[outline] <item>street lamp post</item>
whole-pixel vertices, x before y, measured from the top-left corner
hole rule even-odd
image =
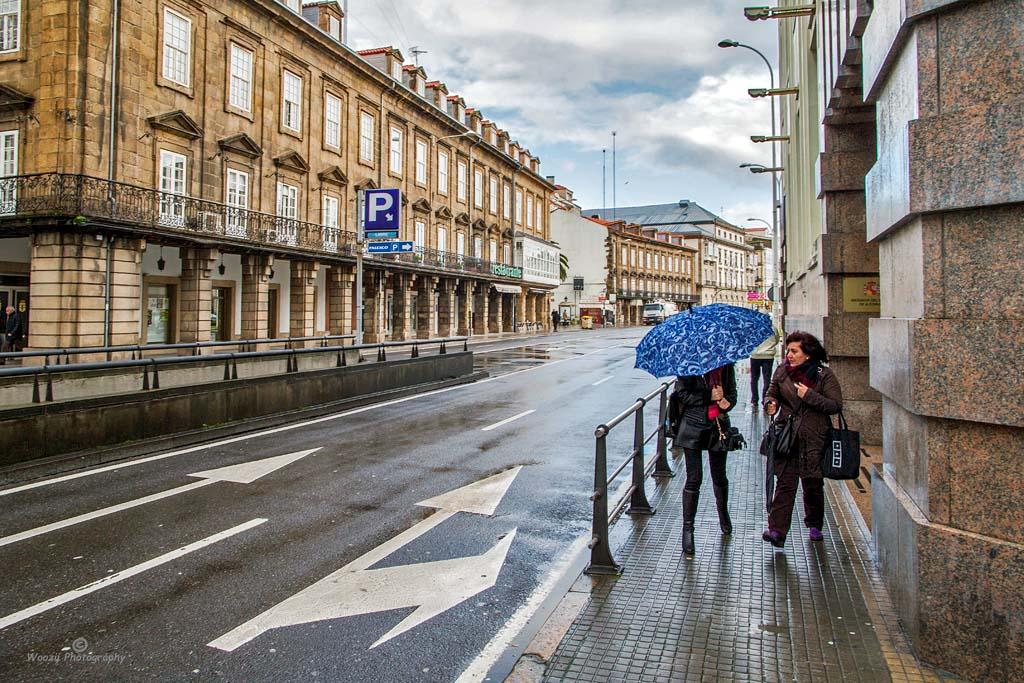
[[[779,237],[777,212],[780,193],[777,178],[773,171],[772,200],[772,234],[773,268],[778,272],[779,262]],[[729,39],[724,39],[717,44],[721,48],[741,47],[750,50],[758,55],[763,60],[769,71],[770,77],[770,86],[773,91],[775,86],[774,70],[770,62],[762,52],[751,46]],[[777,141],[775,103],[774,98],[771,98],[771,127],[772,169],[777,168],[777,158],[776,145]],[[777,303],[773,301],[773,313],[778,313]],[[781,285],[781,278],[775,278],[773,272],[773,280],[777,280]],[[779,291],[776,296],[778,300]]]

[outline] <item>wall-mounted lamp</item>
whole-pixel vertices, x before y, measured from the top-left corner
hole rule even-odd
[[[756,88],[748,89],[749,96],[753,98],[761,98],[770,96],[799,95],[799,88],[793,87],[787,88]]]
[[[766,136],[753,135],[749,137],[753,143],[775,142],[787,142],[790,140],[789,136]]]
[[[159,257],[157,261],[157,267],[159,271],[163,271],[166,265],[166,262],[163,257],[162,252],[162,244],[160,247],[160,252]]]
[[[221,253],[220,256],[221,261],[220,262],[217,269],[219,274],[222,276],[225,274],[226,268],[223,262],[223,253]]]
[[[814,15],[816,8],[815,4],[803,5],[780,7],[769,7],[765,6],[744,8],[744,15],[748,20],[753,21],[772,19],[782,19]]]
[[[274,277],[274,270],[272,267],[269,272],[268,277],[269,279],[273,279]]]

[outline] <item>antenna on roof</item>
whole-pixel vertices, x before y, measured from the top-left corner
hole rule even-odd
[[[419,46],[413,46],[409,49],[413,57],[415,65],[419,67],[419,55],[428,53],[428,51],[420,49]]]

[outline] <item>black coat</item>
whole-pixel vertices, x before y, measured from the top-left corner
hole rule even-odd
[[[703,376],[697,377],[688,376],[677,378],[674,389],[669,401],[669,423],[676,429],[672,447],[699,450],[708,450],[710,444],[718,441],[718,428],[713,421],[708,419],[708,407],[714,403],[711,399],[711,388]],[[725,398],[730,404],[729,409],[720,412],[718,421],[724,433],[732,426],[727,413],[737,404],[737,391],[734,365],[730,364],[722,368],[722,386]],[[726,445],[717,443],[711,450],[724,451]]]
[[[21,327],[21,316],[16,310],[7,317],[5,329],[6,337],[8,341],[16,341],[20,340],[22,336]]]
[[[832,417],[842,410],[842,391],[838,380],[831,369],[823,367],[816,386],[806,392],[804,398],[800,400],[795,384],[782,365],[775,370],[765,398],[775,400],[778,405],[777,419],[794,414],[798,422],[797,436],[799,450],[797,458],[800,477],[808,478],[821,478],[820,463],[820,454]]]

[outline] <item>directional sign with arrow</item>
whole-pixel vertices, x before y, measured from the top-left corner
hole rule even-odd
[[[219,482],[229,482],[248,484],[278,469],[315,452],[320,448],[310,449],[187,475],[202,480],[70,518],[1,538],[0,546],[8,545],[52,531],[67,527],[197,489]]]
[[[370,567],[459,512],[465,512],[488,516],[492,515],[521,468],[517,467],[461,488],[419,503],[440,510],[413,527],[207,645],[230,652],[271,629],[318,621],[411,607],[417,608],[374,643],[371,649],[407,631],[494,586],[516,533],[514,528],[482,555],[446,560],[374,569]]]
[[[384,242],[371,242],[367,244],[367,252],[371,254],[378,253],[404,253],[413,251],[413,241],[386,241]]]

